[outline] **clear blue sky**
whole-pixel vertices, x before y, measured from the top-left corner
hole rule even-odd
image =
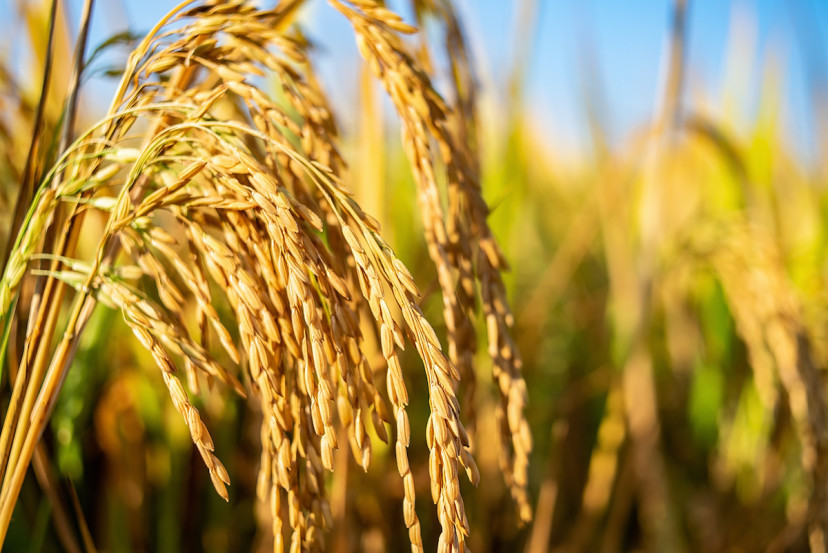
[[[659,87],[660,65],[670,13],[671,0],[538,0],[537,28],[529,62],[526,100],[539,115],[537,125],[559,145],[576,149],[586,139],[581,96],[585,62],[584,45],[591,47],[606,105],[611,138],[618,141],[651,116]],[[745,73],[745,88],[732,116],[737,120],[750,121],[758,100],[757,94],[768,55],[772,51],[784,72],[780,84],[785,104],[786,132],[795,147],[811,159],[813,155],[811,111],[804,60],[808,53],[800,38],[802,31],[793,14],[797,11],[818,30],[817,47],[825,64],[828,47],[828,0],[688,0],[689,18],[688,83],[684,93],[684,104],[697,106],[704,102],[720,114],[724,108],[722,90],[735,71],[726,61],[735,36],[748,53],[734,69]],[[516,37],[528,34],[526,29],[516,29],[516,13],[520,0],[456,0],[467,24],[485,80],[502,94],[514,55]],[[309,0],[306,16],[310,35],[323,46],[320,56],[330,92],[342,96],[354,91],[356,78],[348,61],[356,52],[350,32],[342,17],[322,0]],[[159,0],[98,0],[93,24],[92,45],[127,27],[144,31],[176,3]],[[0,0],[0,15],[9,14],[17,0]],[[76,22],[82,0],[69,0],[70,9]],[[738,19],[742,35],[732,33]]]

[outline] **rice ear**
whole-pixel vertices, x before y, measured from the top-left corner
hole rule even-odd
[[[479,301],[492,324],[491,345],[505,420],[506,477],[518,502],[525,502],[525,462],[531,445],[525,438],[525,391],[518,357],[508,331],[511,321],[499,272],[506,266],[486,223],[487,210],[481,196],[475,150],[465,148],[462,135],[450,130],[449,109],[421,67],[406,53],[397,35],[416,31],[397,15],[373,2],[331,2],[352,21],[359,46],[392,97],[403,124],[405,146],[414,169],[429,251],[439,276],[448,331],[448,355],[419,305],[421,295],[411,274],[383,238],[379,223],[352,199],[336,121],[307,56],[308,44],[300,34],[286,31],[299,2],[282,2],[273,10],[259,10],[240,0],[225,2],[185,2],[163,19],[133,51],[107,116],[66,149],[32,207],[0,284],[0,308],[6,313],[34,255],[52,254],[57,268],[45,275],[54,280],[62,264],[79,268],[72,307],[55,354],[20,394],[45,396],[52,403],[69,368],[80,335],[97,300],[118,309],[141,345],[152,354],[168,392],[207,468],[217,493],[227,501],[230,476],[216,455],[211,435],[188,396],[206,383],[246,396],[263,413],[257,499],[267,508],[276,551],[284,548],[289,528],[291,550],[320,550],[331,519],[325,481],[345,436],[357,462],[367,471],[372,455],[370,428],[381,441],[389,441],[384,423],[395,425],[394,449],[404,492],[402,513],[414,550],[424,548],[415,503],[415,481],[407,453],[412,437],[406,372],[398,355],[408,338],[422,361],[429,390],[428,440],[432,494],[442,529],[442,551],[465,551],[470,531],[458,478],[463,471],[475,485],[479,479],[458,398],[462,378],[473,378],[472,358],[477,347],[472,318]],[[29,449],[48,419],[49,404],[29,405],[4,427],[4,435],[14,436],[17,455],[3,477],[3,497],[16,498],[31,454]],[[41,251],[41,232],[57,210],[66,209],[67,239],[56,252]],[[75,244],[88,212],[107,221],[89,258],[81,259]],[[377,333],[386,386],[377,386],[361,319],[368,317]],[[273,100],[255,81],[261,75],[273,76],[282,88],[282,101]],[[437,172],[447,171],[449,186],[448,224],[437,186]],[[6,530],[14,500],[0,508]],[[32,419],[34,424],[16,435],[15,423]],[[49,340],[32,341],[26,348],[46,348]],[[190,392],[177,374],[182,363]],[[127,260],[116,264],[120,251]]]

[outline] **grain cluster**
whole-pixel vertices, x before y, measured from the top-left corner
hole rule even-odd
[[[531,435],[523,414],[527,394],[511,329],[513,323],[501,275],[507,265],[487,223],[488,209],[482,197],[474,135],[474,84],[456,18],[448,2],[414,2],[418,13],[444,19],[455,77],[452,108],[435,89],[425,66],[414,57],[402,36],[417,31],[388,9],[368,0],[330,2],[352,25],[361,54],[387,92],[400,118],[404,147],[414,175],[428,251],[437,271],[447,335],[447,353],[420,307],[421,295],[414,278],[383,238],[378,223],[353,200],[335,118],[308,56],[308,43],[291,22],[301,1],[285,0],[269,10],[236,1],[187,3],[159,24],[132,53],[108,115],[69,146],[43,181],[17,236],[0,285],[0,312],[12,312],[24,279],[35,278],[40,295],[26,307],[49,323],[29,331],[3,430],[2,539],[32,453],[72,361],[78,338],[98,301],[118,310],[142,346],[151,354],[219,494],[227,500],[230,475],[216,455],[213,441],[191,397],[215,386],[248,398],[261,414],[261,459],[257,486],[259,525],[272,536],[275,551],[322,551],[332,519],[326,492],[326,472],[334,469],[334,451],[345,446],[367,471],[372,457],[372,436],[393,445],[404,492],[402,509],[413,550],[424,550],[416,504],[415,480],[408,457],[411,434],[406,381],[418,376],[401,362],[400,350],[413,345],[425,371],[431,413],[426,424],[431,494],[442,530],[439,551],[466,551],[469,529],[459,478],[478,484],[479,475],[461,413],[473,414],[472,394],[460,390],[473,387],[478,303],[482,309],[499,402],[502,469],[524,521],[532,516],[526,491]],[[65,292],[74,291],[64,329],[37,308]],[[89,221],[103,222],[92,256],[80,258],[75,244]],[[381,356],[372,358],[366,335],[379,345]],[[274,78],[279,94],[269,94],[263,79]],[[59,339],[53,348],[49,330]]]

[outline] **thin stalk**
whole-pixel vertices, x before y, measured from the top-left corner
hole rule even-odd
[[[65,289],[63,284],[59,282],[54,298],[52,294],[54,280],[50,278],[45,288],[43,276],[36,277],[34,292],[29,311],[29,327],[26,333],[26,343],[20,375],[21,379],[20,385],[15,382],[14,392],[18,394],[18,401],[13,400],[5,421],[13,424],[17,421],[15,428],[19,429],[18,413],[16,408],[19,404],[19,392],[24,386],[29,390],[30,373],[28,369],[31,361],[32,343],[38,356],[43,355],[48,348],[39,347],[41,335],[51,336],[60,310]],[[76,48],[74,68],[69,90],[63,129],[58,151],[62,152],[66,150],[74,130],[74,123],[76,111],[80,78],[83,69],[85,52],[93,4],[93,0],[85,0]],[[48,225],[44,250],[48,251],[52,249],[59,209],[53,219],[56,223]],[[0,455],[6,460],[9,437],[6,423],[0,438]],[[57,187],[62,178],[62,170],[52,182],[52,188]],[[13,444],[11,454],[7,461],[15,462],[15,449]],[[49,315],[45,325],[41,323],[45,310],[49,310]],[[35,373],[34,384],[38,385],[40,375]],[[4,476],[5,462],[0,471],[0,478]],[[70,238],[70,243],[74,243],[76,236],[72,233],[74,240]],[[51,55],[47,59],[47,68],[50,64]],[[32,397],[27,393],[27,400]],[[44,287],[47,293],[44,298]],[[43,93],[41,101],[46,97]],[[54,261],[52,269],[56,268]]]
[[[661,108],[658,113],[657,124],[661,130],[666,130],[679,127],[681,120],[681,92],[683,87],[687,28],[686,22],[687,0],[674,0],[673,13],[671,25],[671,34],[669,51],[668,70],[663,86],[663,93],[661,97]]]
[[[550,542],[552,537],[554,517],[556,510],[561,475],[562,455],[549,455],[547,459],[544,479],[540,489],[535,512],[535,518],[524,553],[541,553],[550,551]],[[550,451],[560,451],[560,447],[564,442],[568,433],[568,426],[563,417],[552,425],[550,436]]]
[[[82,553],[71,525],[70,520],[60,495],[57,480],[51,466],[48,454],[42,443],[38,443],[31,463],[41,488],[45,493],[52,508],[52,513],[55,529],[62,546],[69,553]]]
[[[0,544],[4,543],[15,503],[20,492],[27,468],[41,433],[46,424],[58,390],[62,381],[62,370],[67,360],[77,347],[77,343],[71,330],[80,318],[82,309],[86,304],[80,302],[87,296],[83,294],[75,301],[75,307],[70,318],[70,322],[54,356],[30,420],[32,424],[26,435],[21,451],[20,457],[22,461],[15,464],[12,471],[6,475],[0,500]]]
[[[36,477],[41,488],[46,495],[53,510],[53,517],[56,533],[64,549],[70,553],[82,553],[72,530],[71,523],[59,491],[59,487],[48,454],[42,443],[37,446],[34,454],[32,464]],[[15,381],[19,368],[15,363],[15,358],[8,358],[10,380]],[[5,462],[2,467],[5,468]]]
[[[28,207],[29,197],[34,187],[33,178],[33,168],[39,147],[44,116],[50,81],[53,56],[52,55],[56,22],[57,0],[52,0],[50,12],[50,24],[41,90],[32,131],[32,136],[25,164],[19,192],[16,201],[11,225],[8,233],[9,243],[3,254],[2,266],[5,267],[11,251],[12,237],[16,236]]]
[[[25,394],[21,406],[6,417],[0,442],[0,452],[5,458],[8,450],[8,456],[0,472],[2,476],[6,466],[11,467],[17,462],[22,442],[22,438],[28,430],[29,418],[37,391],[41,384],[49,351],[48,344],[44,346],[43,339],[53,335],[61,310],[53,306],[62,305],[66,289],[65,284],[54,279],[48,279],[44,296],[45,300],[41,304],[33,303],[33,307],[38,307],[35,323],[27,339],[19,375],[15,382],[11,404],[16,407],[20,404],[19,396],[25,389]],[[72,231],[67,242],[73,247],[77,240],[77,233]],[[8,441],[12,434],[14,437],[9,451]]]
[[[66,113],[64,119],[64,125],[58,150],[60,152],[64,152],[69,145],[73,132],[77,109],[78,97],[80,78],[85,64],[84,60],[88,37],[89,28],[94,0],[85,0],[81,21],[78,39],[74,56],[74,66],[69,93],[67,100]]]
[[[95,553],[97,552],[89,527],[83,514],[75,486],[69,481],[70,498],[78,520],[80,531],[83,541],[84,547],[87,553]]]

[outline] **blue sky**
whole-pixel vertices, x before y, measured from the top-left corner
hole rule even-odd
[[[578,150],[585,141],[582,92],[585,60],[584,45],[590,44],[607,108],[607,121],[612,141],[618,142],[647,120],[653,112],[659,87],[661,59],[670,15],[671,0],[538,0],[537,27],[527,74],[526,101],[538,115],[535,122],[540,131],[561,148]],[[735,121],[752,121],[767,58],[772,52],[784,72],[779,84],[783,96],[786,133],[792,144],[806,159],[813,158],[812,126],[800,26],[795,25],[793,14],[797,9],[819,31],[818,44],[824,60],[828,51],[828,0],[689,0],[689,37],[684,105],[704,106]],[[528,35],[527,29],[516,29],[516,13],[521,1],[487,0],[456,0],[467,26],[485,84],[502,96],[514,57],[515,38]],[[320,60],[331,93],[344,98],[355,90],[356,80],[350,61],[356,54],[352,35],[342,17],[322,0],[310,0],[305,15],[310,36],[321,44]],[[147,30],[175,3],[159,0],[98,1],[93,21],[92,46],[122,29]],[[725,108],[722,89],[737,74],[744,74],[738,102]],[[735,65],[726,63],[735,36],[745,54]],[[17,0],[0,0],[0,15],[9,14]],[[70,9],[75,23],[83,0],[69,0]],[[95,84],[100,93],[106,93],[106,84]]]
[[[580,89],[584,63],[583,42],[591,43],[607,107],[611,136],[617,141],[647,120],[653,112],[660,86],[662,52],[666,43],[671,1],[665,0],[572,0],[550,1],[540,0],[539,31],[529,76],[528,96],[530,104],[544,107],[545,125],[562,130],[553,134],[559,139],[579,138],[584,132]],[[736,113],[727,116],[751,120],[762,78],[761,70],[770,52],[775,52],[788,74],[781,84],[788,99],[789,133],[796,143],[810,132],[810,108],[805,85],[800,44],[795,37],[791,8],[804,10],[815,19],[821,30],[823,51],[828,50],[828,3],[824,0],[769,0],[728,2],[713,0],[689,0],[687,75],[683,105],[698,105],[702,100],[722,116],[723,88],[736,71],[726,63],[733,37],[741,36],[740,44],[750,55],[736,63],[736,70],[746,72],[748,80]],[[486,1],[479,4],[488,8],[478,11],[482,28],[503,28],[496,12],[497,1]],[[811,143],[797,143],[797,148],[809,150]],[[747,39],[752,35],[755,41],[751,50]]]

